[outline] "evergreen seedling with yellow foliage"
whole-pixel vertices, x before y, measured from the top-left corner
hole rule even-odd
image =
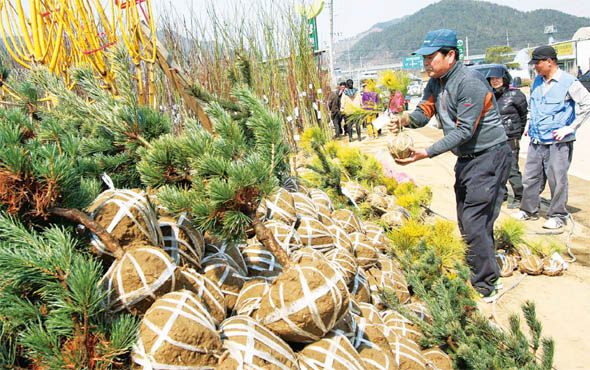
[[[525,226],[522,222],[511,217],[504,219],[494,230],[494,234],[496,249],[509,249],[515,247],[515,246],[524,242],[523,238],[525,234]]]
[[[437,219],[434,225],[430,226],[425,239],[426,244],[433,249],[437,257],[441,259],[442,268],[447,272],[449,272],[453,270],[457,264],[465,265],[465,261],[466,245],[462,238],[456,233],[456,224],[452,222],[443,220]]]
[[[429,205],[432,199],[432,192],[430,187],[426,186],[419,188],[412,182],[407,182],[399,185],[396,188],[394,194],[397,198],[396,204],[406,209],[411,214],[412,218],[419,219],[423,213],[422,205]]]
[[[530,249],[532,253],[542,258],[549,257],[555,253],[559,253],[563,250],[563,245],[553,240],[543,239],[539,239],[537,240],[527,240],[525,243]]]

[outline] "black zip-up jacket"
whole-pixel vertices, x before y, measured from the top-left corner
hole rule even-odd
[[[527,121],[528,106],[526,96],[518,89],[503,87],[495,91],[495,95],[499,111],[502,117],[508,139],[520,139],[524,132]]]
[[[442,126],[444,137],[425,149],[430,158],[451,150],[455,155],[462,156],[477,153],[496,145],[508,141],[491,87],[480,72],[466,68],[461,62],[456,62],[446,74],[440,78],[431,78],[426,86],[422,100],[414,112],[410,113],[410,127],[422,127],[426,125],[432,116],[436,115]]]

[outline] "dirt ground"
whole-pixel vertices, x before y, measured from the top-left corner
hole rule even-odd
[[[523,330],[528,333],[520,307],[526,301],[533,301],[536,305],[537,315],[543,325],[543,336],[555,338],[555,353],[554,368],[561,370],[582,369],[590,369],[590,342],[587,338],[590,327],[590,249],[590,194],[586,191],[590,186],[590,182],[574,176],[569,176],[569,208],[575,220],[575,226],[569,243],[572,252],[577,258],[576,262],[571,264],[565,274],[559,277],[537,276],[525,276],[517,272],[512,277],[503,279],[504,287],[500,292],[506,291],[495,305],[481,303],[481,309],[489,316],[493,316],[501,326],[508,327],[508,318],[513,313],[520,313]],[[431,207],[435,212],[451,220],[456,221],[455,199],[453,190],[455,155],[447,153],[432,159],[427,159],[405,166],[397,166],[396,170],[407,173],[418,185],[429,185],[434,193]],[[545,231],[542,226],[546,219],[542,217],[537,221],[527,221],[529,238],[552,238],[565,245],[572,226],[571,221],[566,227],[563,233],[558,235],[536,235]],[[427,147],[442,136],[442,131],[434,128],[426,127],[421,129],[407,131],[414,141],[416,147]],[[374,154],[381,150],[386,150],[386,143],[392,137],[387,135],[374,139],[367,138],[363,131],[363,140],[359,143],[356,139],[348,145],[358,147],[367,154]],[[516,210],[507,210],[505,202],[497,222],[507,217]],[[562,255],[567,262],[571,259],[564,248]],[[541,216],[545,216],[546,207],[541,207]],[[548,189],[542,196],[549,199]],[[521,170],[524,165],[524,159],[521,154]],[[339,141],[348,144],[348,138]]]

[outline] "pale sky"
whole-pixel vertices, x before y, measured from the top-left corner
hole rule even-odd
[[[410,15],[427,6],[438,1],[429,0],[333,0],[334,6],[334,31],[337,39],[350,37],[369,29],[374,24]],[[512,7],[521,11],[528,11],[538,9],[554,9],[570,14],[590,18],[590,0],[493,0],[489,2]],[[152,0],[154,10],[157,16],[163,7],[171,3],[178,13],[183,14],[183,10],[191,8],[196,12],[204,11],[206,0]],[[328,25],[328,12],[326,6],[317,19],[320,36],[320,46],[327,42],[329,30]],[[240,4],[241,9],[247,14],[249,8],[252,8],[252,0],[215,0],[214,2],[218,8],[226,7],[231,8],[231,4]],[[294,0],[273,0],[277,2],[290,3]],[[310,4],[313,0],[306,0],[305,3]]]

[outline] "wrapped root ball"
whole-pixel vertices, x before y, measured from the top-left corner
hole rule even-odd
[[[279,187],[274,194],[262,201],[263,205],[260,209],[264,208],[265,216],[261,219],[269,219],[281,221],[288,225],[293,225],[297,220],[297,214],[292,194],[285,189]]]
[[[303,350],[298,353],[299,361],[299,365],[302,370],[322,370],[326,369],[341,370],[364,370],[364,365],[357,352],[346,337],[339,334],[332,333],[324,338],[306,346]]]
[[[348,233],[359,232],[363,232],[363,226],[361,220],[351,211],[347,209],[341,209],[333,212],[332,215],[333,220],[337,222],[341,228],[342,228]]]
[[[275,239],[282,249],[286,251],[289,256],[295,251],[303,247],[303,245],[298,233],[293,226],[290,226],[278,221],[271,220],[264,223],[265,227],[272,233]]]
[[[538,275],[542,273],[543,269],[543,260],[535,255],[531,255],[524,257],[520,260],[519,264],[519,268],[521,272],[526,273],[530,275]]]
[[[351,296],[356,302],[361,303],[371,303],[371,292],[370,287],[367,276],[362,270],[363,269],[358,269],[357,272],[352,281],[349,285],[349,291]]]
[[[384,323],[381,317],[380,311],[373,305],[369,303],[364,302],[359,304],[360,309],[362,317],[367,320],[368,324],[373,325],[379,324],[384,325]]]
[[[343,184],[342,191],[343,194],[356,203],[358,203],[365,199],[367,194],[367,190],[361,185],[357,182],[351,181]]]
[[[411,151],[410,149],[413,145],[413,141],[411,137],[406,134],[400,133],[393,138],[389,141],[387,147],[390,154],[394,159],[405,159],[411,156]]]
[[[384,195],[380,193],[373,192],[368,194],[365,201],[370,205],[372,209],[376,211],[379,214],[385,213],[387,211],[387,207],[388,205]]]
[[[563,262],[563,261],[556,259],[552,258],[548,258],[544,260],[543,265],[543,274],[549,276],[558,276],[563,274],[566,268],[566,267]]]
[[[120,260],[115,261],[105,276],[106,288],[109,292],[106,304],[114,313],[126,310],[135,314],[144,313],[156,299],[176,288],[175,265],[167,253],[160,248],[144,245],[137,245],[127,249]]]
[[[405,308],[412,312],[414,315],[423,321],[432,324],[433,319],[428,309],[425,305],[420,302],[414,302],[406,305],[405,304]]]
[[[364,234],[357,232],[350,234],[353,245],[354,255],[356,256],[359,267],[366,270],[378,266],[378,251],[369,241]]]
[[[373,192],[382,194],[383,195],[387,195],[388,191],[387,192],[387,187],[384,185],[378,185],[373,187]]]
[[[405,280],[405,278],[402,271],[401,266],[396,260],[383,254],[379,254],[378,261],[381,267],[381,272],[385,274],[391,274],[396,275],[397,278]]]
[[[366,272],[371,293],[371,299],[374,305],[379,309],[384,309],[387,304],[381,300],[381,293],[384,291],[389,294],[394,293],[402,304],[408,303],[410,299],[410,294],[405,279],[402,280],[403,276],[392,274],[386,274],[376,268],[372,268]]]
[[[229,351],[229,356],[216,368],[230,370],[239,369],[243,369],[298,370],[297,357],[288,344],[269,330],[250,317],[241,315],[229,318],[222,323],[220,327],[222,331],[221,338],[223,341],[223,347]]]
[[[303,216],[306,216],[318,219],[318,210],[316,206],[312,200],[307,196],[301,193],[291,193],[293,197],[295,208],[298,213]]]
[[[382,312],[382,318],[386,326],[393,330],[396,334],[414,341],[417,341],[423,334],[419,327],[406,318],[402,315],[396,311],[392,310],[387,310]]]
[[[198,368],[217,365],[218,357],[222,352],[222,342],[216,331],[215,325],[210,319],[205,307],[197,296],[186,290],[169,293],[158,299],[146,313],[141,322],[138,341],[133,348],[132,358],[134,362],[146,369],[165,369]]]
[[[241,252],[244,257],[248,271],[248,276],[253,277],[258,277],[273,278],[279,275],[282,271],[282,267],[274,255],[261,244],[259,243],[244,247]]]
[[[388,338],[392,352],[398,364],[400,370],[417,370],[426,369],[426,361],[422,354],[419,345],[412,340],[396,334],[388,336]]]
[[[354,251],[353,245],[349,235],[345,230],[338,225],[339,224],[334,223],[334,224],[328,227],[328,229],[332,235],[333,239],[334,247],[338,249],[342,249],[351,253],[355,252]]]
[[[317,203],[315,204],[318,210],[318,219],[324,226],[329,227],[330,227],[335,224],[335,222],[332,218],[332,211],[328,207],[321,203]]]
[[[206,257],[213,255],[224,255],[224,257],[231,261],[232,265],[241,275],[245,276],[248,272],[245,261],[241,252],[239,245],[235,244],[235,243],[215,238],[208,237],[206,240]]]
[[[282,187],[292,193],[299,192],[307,196],[309,196],[309,190],[305,184],[301,181],[301,179],[294,177],[288,177],[283,181],[283,185]]]
[[[367,325],[366,318],[357,318],[358,322],[359,320],[357,334],[351,342],[357,351],[364,364],[364,368],[368,370],[397,370],[398,366],[394,357],[387,339],[378,326],[374,325]]]
[[[269,292],[264,296],[259,309],[254,317],[286,341],[308,343],[318,340],[331,330],[347,311],[349,306],[349,299],[347,287],[340,273],[325,261],[315,261],[308,263],[300,263],[293,266],[274,280],[271,284]]]
[[[371,244],[381,253],[387,253],[389,247],[389,243],[386,237],[385,232],[382,227],[372,222],[364,222],[365,231],[365,235]]]
[[[318,251],[311,248],[302,248],[294,253],[291,257],[292,263],[303,264],[315,262],[320,262],[327,263],[325,255]]]
[[[135,243],[139,243],[160,246],[162,241],[160,229],[157,224],[157,218],[145,192],[138,190],[119,190],[109,189],[99,195],[87,209],[91,217],[116,239],[123,248]],[[91,246],[98,255],[114,256],[96,235],[92,234]]]
[[[227,309],[232,310],[236,302],[239,293],[244,283],[244,277],[232,262],[232,260],[223,254],[207,256],[203,261],[203,272],[205,276],[216,284],[224,294]]]
[[[217,325],[226,318],[227,310],[224,295],[223,293],[216,283],[208,279],[205,275],[199,274],[196,270],[188,268],[177,270],[178,280],[178,288],[189,290],[198,296],[206,307],[211,316],[212,321]]]
[[[389,210],[381,216],[381,221],[392,227],[398,227],[402,226],[407,219],[407,218],[403,213],[398,210]]]
[[[309,195],[312,200],[313,200],[314,204],[322,204],[327,207],[332,212],[334,208],[331,199],[326,193],[319,189],[313,188],[309,190]]]
[[[158,221],[158,225],[162,233],[164,247],[163,248],[172,258],[175,263],[180,266],[185,266],[200,269],[205,246],[205,242],[202,234],[193,227],[189,219],[183,215],[176,219],[169,217],[161,217]]]
[[[251,316],[260,306],[262,299],[268,292],[270,285],[270,283],[263,279],[253,279],[246,282],[241,289],[234,307],[234,314]]]
[[[358,269],[357,262],[353,254],[343,249],[333,249],[325,254],[326,259],[331,262],[336,269],[341,273],[347,285],[353,280],[357,270]]]
[[[439,348],[432,348],[421,351],[426,361],[428,369],[437,370],[452,370],[453,368],[452,362],[448,355]]]
[[[300,221],[300,224],[297,230],[297,232],[304,247],[308,247],[317,250],[321,252],[325,252],[334,248],[332,235],[326,226],[316,219],[303,216]]]

